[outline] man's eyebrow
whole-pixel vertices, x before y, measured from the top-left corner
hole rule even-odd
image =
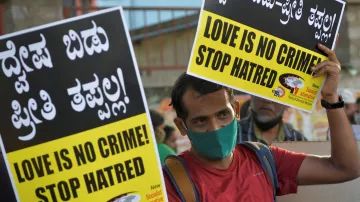
[[[223,109],[218,111],[217,114],[224,112],[228,112],[229,110],[229,108],[225,108]]]
[[[200,115],[198,116],[197,116],[191,119],[190,121],[192,121],[200,119],[205,119],[209,117],[205,115]],[[218,114],[223,112],[227,112],[231,109],[227,108],[224,108],[215,113],[216,114]]]
[[[208,117],[205,115],[199,115],[201,116],[197,116],[191,119],[191,121],[194,121],[200,119],[205,119]]]

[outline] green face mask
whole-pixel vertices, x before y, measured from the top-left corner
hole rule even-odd
[[[188,129],[188,136],[196,150],[202,155],[207,158],[213,160],[218,160],[223,159],[230,155],[236,144],[237,132],[237,128],[238,128],[236,119],[235,119],[226,126],[218,130],[209,132],[192,132]]]

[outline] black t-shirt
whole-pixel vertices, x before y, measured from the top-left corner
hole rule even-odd
[[[0,201],[5,202],[16,202],[15,194],[14,193],[9,176],[7,170],[4,158],[2,152],[0,152]]]

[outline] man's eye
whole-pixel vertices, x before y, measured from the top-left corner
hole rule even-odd
[[[228,116],[229,112],[225,111],[224,112],[220,112],[219,115],[220,118],[224,118]]]
[[[198,119],[194,121],[195,126],[196,125],[200,125],[204,124],[206,120],[204,119]]]

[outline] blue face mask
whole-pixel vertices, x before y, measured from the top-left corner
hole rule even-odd
[[[196,150],[203,156],[211,160],[218,160],[223,159],[230,155],[234,148],[236,144],[237,134],[237,130],[238,128],[236,118],[233,121],[224,127],[218,130],[209,132],[193,132],[188,129],[188,136]]]

